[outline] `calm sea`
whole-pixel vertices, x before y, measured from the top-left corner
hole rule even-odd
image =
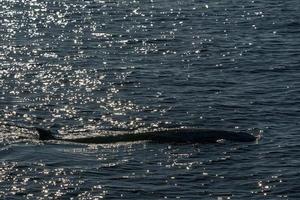
[[[56,0],[1,0],[0,6],[0,199],[7,199],[213,199],[219,200],[234,199],[300,199],[300,20],[300,3],[296,0],[225,0],[221,1],[195,0]],[[247,131],[251,133],[260,132],[264,137],[257,143],[239,143],[227,142],[215,144],[189,144],[185,145],[157,144],[143,142],[107,145],[87,145],[58,142],[42,143],[35,139],[36,133],[32,129],[19,127],[42,127],[60,130],[61,137],[77,135],[84,137],[98,130],[135,130],[149,128],[182,126]]]

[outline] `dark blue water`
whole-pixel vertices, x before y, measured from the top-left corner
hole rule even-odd
[[[298,1],[261,0],[253,1],[185,1],[157,0],[141,1],[130,0],[102,1],[98,0],[90,1],[5,0],[0,3],[0,124],[0,199],[100,199],[176,199],[300,199],[300,123],[300,5]],[[257,143],[237,143],[172,145],[147,143],[143,142],[107,145],[86,145],[54,142],[42,143],[37,140],[35,131],[23,127],[39,127],[60,130],[60,136],[86,136],[100,130],[134,130],[147,128],[188,126],[232,130],[241,130],[253,133],[261,132],[264,137]]]

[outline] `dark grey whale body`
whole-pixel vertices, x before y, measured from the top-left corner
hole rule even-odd
[[[55,137],[51,131],[46,129],[40,128],[36,128],[39,134],[39,139],[44,141],[45,140],[56,140],[72,142],[80,143],[95,144],[104,144],[122,142],[150,141],[160,143],[214,143],[222,139],[237,142],[252,142],[256,140],[256,137],[252,135],[245,132],[239,132],[219,130],[215,130],[194,128],[187,128],[165,129],[160,129],[151,131],[141,132],[121,132],[121,133],[102,136],[97,136],[78,138],[63,138]]]

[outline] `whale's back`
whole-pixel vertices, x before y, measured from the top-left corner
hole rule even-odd
[[[178,129],[170,129],[160,130],[149,132],[148,133],[152,135],[151,141],[163,142],[167,142],[190,143],[207,143],[216,142],[221,139],[238,142],[249,142],[257,140],[254,136],[245,132],[238,132],[219,130],[202,129],[192,128],[182,128]]]
[[[126,142],[145,141],[149,141],[161,143],[212,143],[216,142],[221,139],[238,142],[251,142],[257,140],[254,136],[245,132],[237,132],[220,130],[216,130],[193,128],[188,128],[166,129],[159,129],[150,131],[136,132],[116,132],[115,134],[105,135],[101,132],[96,136],[77,138],[56,138],[50,130],[39,128],[35,129],[38,131],[40,140],[59,140],[72,142],[83,143],[91,143],[98,144],[109,143]]]

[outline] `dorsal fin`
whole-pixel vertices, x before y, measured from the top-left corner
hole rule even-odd
[[[54,136],[52,131],[48,129],[36,127],[36,129],[39,135],[39,140],[56,140],[56,138]]]

